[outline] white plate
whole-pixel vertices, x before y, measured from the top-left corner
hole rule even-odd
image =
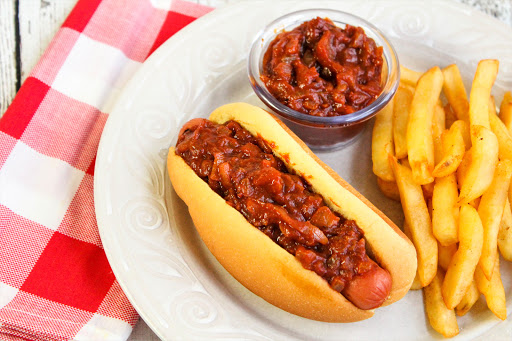
[[[470,9],[451,2],[413,3],[409,1],[359,1],[251,2],[238,3],[213,12],[189,25],[164,44],[141,68],[125,89],[109,118],[102,137],[95,172],[95,198],[97,218],[104,247],[113,270],[127,296],[150,327],[163,339],[284,339],[363,340],[386,339],[420,340],[440,337],[429,326],[424,313],[421,292],[411,292],[402,300],[386,308],[378,309],[375,316],[369,320],[351,324],[331,324],[312,321],[289,314],[270,305],[244,288],[223,269],[205,247],[196,232],[183,202],[175,195],[167,179],[165,168],[166,149],[175,142],[178,129],[186,121],[195,116],[207,117],[212,109],[227,102],[244,101],[262,105],[251,90],[246,74],[246,60],[251,40],[259,29],[278,16],[297,9],[326,7],[347,11],[367,19],[383,30],[394,43],[401,62],[411,68],[424,69],[434,65],[445,66],[456,61],[468,85],[479,59],[489,57],[501,59],[500,74],[493,91],[497,99],[501,100],[505,88],[512,89],[512,30],[502,23]],[[333,153],[324,153],[318,155],[401,226],[402,220],[399,205],[383,197],[377,189],[375,178],[371,171],[370,148],[371,123],[361,137],[346,149]],[[496,337],[512,339],[512,325],[510,321],[500,323],[485,307],[485,302],[482,298],[468,315],[458,320],[461,330],[459,339]],[[512,299],[511,265],[503,262],[504,278],[510,311]]]

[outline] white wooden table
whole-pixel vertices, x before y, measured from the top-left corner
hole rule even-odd
[[[53,37],[75,4],[78,0],[0,0],[0,118],[11,102],[20,86],[37,62]],[[512,26],[512,0],[445,0],[463,2],[496,17]],[[131,341],[153,341],[159,339],[142,319],[136,326],[130,338]],[[223,5],[230,0],[187,0],[215,7]]]

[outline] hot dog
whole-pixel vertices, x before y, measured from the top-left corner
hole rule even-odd
[[[393,223],[314,155],[286,126],[262,109],[243,103],[234,103],[217,108],[210,116],[210,123],[200,118],[190,121],[180,130],[177,147],[168,149],[168,172],[175,191],[185,202],[200,236],[215,257],[235,278],[250,290],[267,301],[291,313],[311,319],[332,322],[352,322],[372,317],[374,308],[397,301],[404,296],[412,284],[416,271],[416,254],[413,245]],[[212,138],[210,131],[220,135]],[[227,156],[220,151],[233,153]]]

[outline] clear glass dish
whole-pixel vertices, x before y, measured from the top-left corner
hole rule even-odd
[[[291,13],[274,20],[259,32],[253,42],[248,61],[248,73],[251,84],[258,97],[293,131],[313,150],[332,150],[340,148],[348,144],[362,131],[366,122],[374,116],[393,98],[399,83],[399,60],[392,45],[379,29],[365,20],[351,14],[335,10],[325,9],[309,9]],[[383,63],[381,84],[383,89],[381,93],[369,106],[350,114],[331,117],[321,117],[305,114],[294,110],[279,102],[267,89],[260,77],[262,70],[263,57],[268,46],[274,39],[276,35],[283,31],[289,31],[303,23],[316,17],[327,18],[331,19],[336,26],[344,28],[347,24],[363,28],[367,36],[373,39],[377,45],[383,47]]]

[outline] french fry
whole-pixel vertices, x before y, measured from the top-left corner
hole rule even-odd
[[[395,149],[395,156],[399,159],[403,158],[407,156],[407,129],[410,107],[414,93],[407,87],[400,85],[394,97],[393,122],[393,133]]]
[[[432,200],[433,209],[432,218],[432,226],[434,235],[441,245],[445,246],[456,243],[458,240],[458,225],[457,221],[459,209],[457,205],[458,193],[455,174],[451,174],[445,177],[436,178]]]
[[[485,296],[488,308],[501,320],[505,320],[507,316],[506,311],[506,300],[504,288],[501,280],[501,276],[499,268],[499,257],[497,257],[495,261],[492,279],[488,280],[479,265],[475,271],[475,281],[479,291]]]
[[[442,134],[443,153],[444,157],[437,164],[432,173],[434,177],[444,177],[454,173],[462,161],[465,151],[465,147],[461,129],[459,124],[456,124]],[[461,121],[463,125],[463,121]]]
[[[504,259],[508,261],[512,261],[512,213],[509,199],[507,198],[504,208],[499,230],[498,237],[498,247],[500,252]]]
[[[473,279],[475,270],[478,264],[483,244],[483,227],[477,211],[471,206],[466,204],[461,206],[460,210],[459,231],[459,246],[448,267],[442,286],[442,292],[445,303],[448,309],[453,309],[458,305],[469,288]]]
[[[478,210],[479,205],[481,200],[481,197],[478,197],[474,199],[468,204],[470,205],[476,209]]]
[[[499,115],[497,114],[496,108],[495,99],[493,95],[492,94],[489,98],[488,109],[489,107],[489,114]]]
[[[456,172],[457,184],[460,191],[461,187],[461,186],[465,179],[469,170],[472,160],[472,149],[470,149],[465,152],[463,159]]]
[[[442,70],[444,78],[443,87],[443,91],[450,104],[459,120],[462,120],[469,124],[469,113],[468,115],[469,106],[468,97],[457,65],[452,64]]]
[[[386,196],[401,202],[405,218],[403,231],[416,247],[418,263],[417,272],[411,290],[423,288],[426,313],[432,327],[447,338],[459,334],[456,316],[464,316],[478,300],[481,294],[485,296],[488,308],[500,319],[506,319],[506,303],[499,265],[499,255],[512,262],[512,92],[505,92],[498,115],[491,91],[497,76],[499,65],[497,59],[480,60],[475,72],[470,93],[466,91],[459,69],[455,64],[441,69],[433,67],[423,74],[401,66],[400,84],[393,101],[391,129],[386,116],[385,134],[376,135],[380,147],[376,166],[384,165],[383,158],[388,158],[388,176],[378,176],[378,186]],[[444,105],[439,97],[442,90],[448,102]],[[372,144],[372,159],[375,149]]]
[[[410,289],[413,290],[418,290],[423,288],[423,287],[419,279],[419,276],[417,271],[414,279]],[[412,238],[410,228],[405,220],[403,226],[403,231],[405,235],[410,239],[408,240],[412,240]]]
[[[511,184],[509,188],[508,195],[508,199],[511,204],[511,208],[512,206],[512,178],[511,180]]]
[[[401,159],[400,158],[399,163],[402,165],[410,169],[411,168],[409,162],[407,158],[403,158],[405,159]]]
[[[504,96],[502,102],[501,101],[499,116],[507,128],[508,132],[512,135],[512,93],[509,91],[504,94]]]
[[[442,135],[445,130],[445,114],[444,110],[438,102],[434,109],[434,113],[432,125],[432,135],[434,150],[434,165],[438,163],[443,157],[443,152]]]
[[[434,111],[432,125],[432,135],[433,139],[440,138],[443,132],[445,131],[446,127],[446,118],[444,109],[439,100],[434,107]]]
[[[446,118],[446,128],[450,128],[453,123],[458,120],[458,119],[450,104],[451,103],[448,103],[443,107],[445,112]]]
[[[386,181],[379,178],[377,178],[377,183],[379,188],[384,195],[389,198],[396,201],[400,202],[400,197],[397,185],[395,181]]]
[[[438,270],[435,277],[429,285],[423,289],[424,295],[425,308],[430,324],[434,330],[440,333],[445,337],[452,337],[458,334],[459,330],[454,310],[447,308],[443,300],[441,289],[443,278],[442,270]]]
[[[433,181],[432,172],[434,165],[434,150],[432,134],[432,125],[434,110],[440,94],[443,82],[443,76],[439,67],[434,67],[427,71],[418,81],[411,105],[407,130],[407,142],[408,156],[415,182],[421,185],[429,183]]]
[[[439,243],[438,246],[438,263],[439,267],[445,271],[447,270],[452,259],[457,250],[457,244],[452,244],[445,246],[444,246]]]
[[[426,184],[421,186],[424,196],[425,200],[431,200],[433,196],[434,188],[435,183],[433,181],[432,183]]]
[[[488,189],[483,193],[478,209],[478,213],[483,224],[484,232],[483,246],[479,264],[483,272],[488,279],[491,279],[494,267],[495,260],[498,256],[497,244],[498,242],[498,234],[504,208],[506,201],[512,173],[512,161],[508,160],[502,160],[497,165],[492,182]]]
[[[458,239],[457,234],[458,208],[457,204],[458,194],[458,189],[455,174],[451,174],[447,176],[435,178],[434,187],[432,198],[433,213],[432,214],[432,222],[433,234],[441,245],[446,246],[457,242]],[[435,159],[438,160],[442,158],[438,155],[444,152],[443,148],[436,145],[435,152]]]
[[[437,270],[438,256],[437,242],[432,233],[432,229],[431,220],[421,187],[413,180],[412,171],[408,168],[398,163],[396,157],[390,156],[390,161],[396,180],[404,213],[405,219],[410,228],[411,234],[411,239],[416,248],[418,257],[418,274],[422,286],[428,285],[434,277]]]
[[[491,94],[491,89],[497,76],[499,63],[497,60],[487,59],[489,60],[481,60],[478,65],[474,77],[470,94],[469,107],[469,118],[472,131],[473,127],[479,125],[490,129],[488,114],[489,110],[489,98]]]
[[[512,160],[512,138],[507,128],[504,123],[500,120],[496,114],[496,110],[493,97],[491,96],[489,103],[489,117],[490,125],[491,129],[496,136],[498,140],[499,148],[499,157],[501,160],[505,159]]]
[[[400,82],[410,85],[414,87],[416,86],[417,82],[422,75],[422,73],[417,71],[411,70],[401,65],[400,66]]]
[[[492,131],[482,126],[477,125],[472,127],[471,132],[473,144],[471,151],[471,161],[467,169],[463,178],[461,178],[461,186],[459,198],[459,204],[468,203],[483,194],[491,184],[498,159],[498,140]]]
[[[469,124],[461,120],[457,120],[452,124],[452,128],[455,124],[461,132],[463,138],[466,151],[470,149],[472,145]]]
[[[388,155],[394,155],[393,132],[393,101],[391,101],[376,115],[372,135],[372,151],[373,171],[376,176],[386,181],[394,181],[394,176],[388,161]]]
[[[480,292],[479,292],[474,279],[472,279],[469,289],[467,291],[460,302],[455,309],[455,311],[458,316],[462,316],[466,314],[472,307],[480,297]]]

